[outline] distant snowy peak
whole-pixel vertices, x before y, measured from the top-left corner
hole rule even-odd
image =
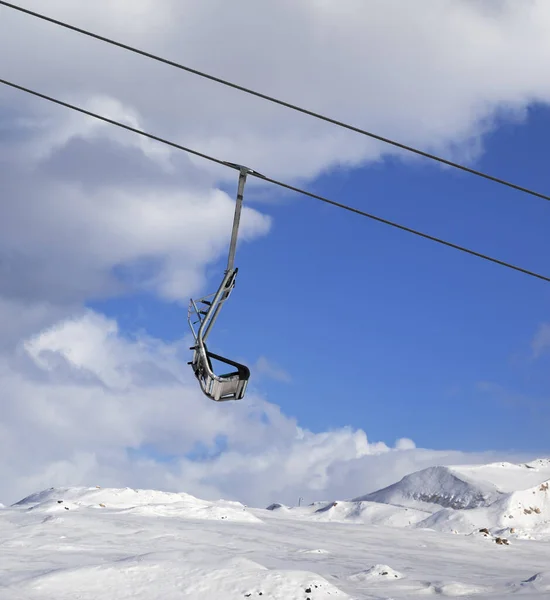
[[[405,476],[398,482],[378,491],[350,500],[313,503],[303,507],[290,507],[277,503],[271,505],[266,509],[282,518],[315,521],[351,522],[360,525],[433,530],[448,533],[480,536],[493,543],[508,545],[511,539],[550,540],[550,459],[538,459],[530,463],[514,464],[505,462],[477,465],[443,466],[431,467]],[[361,571],[357,576],[364,579],[389,570],[383,565],[372,572]]]
[[[378,491],[353,499],[354,502],[365,501],[427,509],[426,505],[435,505],[433,509],[440,508],[467,509],[490,504],[498,498],[501,492],[493,483],[474,480],[452,468],[439,466],[425,469],[406,476],[398,482]]]
[[[442,507],[458,510],[488,506],[509,493],[529,489],[550,479],[550,459],[542,458],[525,464],[498,463],[444,467],[444,466],[431,467],[408,475],[398,482],[378,491],[353,499],[354,502],[365,501],[411,507],[434,511]]]

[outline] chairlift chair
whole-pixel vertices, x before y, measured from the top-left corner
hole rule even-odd
[[[228,262],[222,281],[217,291],[201,298],[196,301],[191,298],[188,310],[188,321],[196,343],[190,349],[194,351],[193,359],[189,362],[204,394],[212,400],[217,402],[242,399],[245,394],[250,375],[248,367],[209,351],[206,342],[223,304],[229,297],[235,285],[238,268],[234,268],[234,262],[246,177],[255,171],[228,162],[228,165],[239,169],[240,173]],[[214,372],[212,360],[226,364],[233,368],[230,372],[218,375]]]

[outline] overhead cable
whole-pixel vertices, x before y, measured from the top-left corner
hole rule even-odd
[[[377,216],[336,201],[263,175],[256,171],[250,170],[250,175],[259,179],[337,207],[387,225],[460,251],[520,272],[550,283],[550,277],[523,268],[430,235]],[[0,83],[72,110],[86,115],[161,143],[235,170],[241,170],[241,165],[222,160],[136,128],[90,111],[83,108],[60,100],[6,80],[0,78]]]
[[[539,198],[550,201],[550,195],[545,194],[449,160],[377,134],[286,101],[281,100],[238,84],[162,57],[65,22],[2,0],[0,0],[1,5],[95,39],[126,50],[153,60],[254,96],[346,129],[355,132],[401,149],[460,170]]]

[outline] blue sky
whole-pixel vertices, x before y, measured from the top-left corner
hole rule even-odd
[[[366,430],[371,440],[393,441],[408,436],[420,446],[434,449],[548,451],[548,356],[533,360],[530,343],[540,325],[549,320],[550,288],[546,283],[315,201],[281,192],[271,188],[269,203],[254,204],[275,219],[269,236],[239,246],[236,263],[240,268],[238,284],[211,338],[211,348],[252,366],[250,389],[258,389],[306,428],[319,432],[348,425]],[[548,254],[550,203],[421,159],[406,160],[390,159],[362,168],[336,170],[317,179],[306,188],[364,210],[544,274],[550,273]],[[484,152],[471,166],[534,189],[548,192],[546,133],[550,127],[550,110],[532,107],[525,122],[502,122],[483,140]],[[150,334],[171,341],[187,333],[186,308],[142,296],[92,304],[96,308],[118,319],[124,329],[144,328]],[[290,374],[290,383],[264,378],[253,366],[261,355]],[[212,292],[224,267],[224,258],[210,268]],[[253,205],[257,191],[249,182],[244,201]]]
[[[528,459],[548,454],[550,327],[550,285],[334,207],[250,179],[246,189],[247,213],[235,262],[240,269],[237,285],[208,342],[212,350],[250,365],[252,376],[246,400],[220,406],[203,397],[187,363],[192,354],[173,355],[187,331],[188,298],[207,277],[202,294],[216,290],[225,266],[238,177],[175,150],[0,85],[0,168],[2,172],[0,214],[0,372],[4,396],[0,412],[0,447],[14,459],[0,465],[0,497],[16,498],[53,485],[129,486],[184,491],[203,498],[233,498],[255,504],[353,497],[394,482],[406,474],[430,465]],[[461,0],[423,0],[425,11],[404,0],[259,3],[255,0],[161,0],[139,3],[98,0],[90,5],[60,0],[46,10],[38,0],[21,3],[56,18],[412,145],[463,162],[516,183],[549,192],[546,145],[550,123],[548,78],[550,5],[542,1],[478,3]],[[394,148],[2,7],[0,29],[3,78],[211,154],[472,249],[549,275],[550,203],[407,154],[397,157]],[[132,284],[131,294],[120,296],[116,276]],[[235,14],[246,33],[235,36]],[[534,357],[534,339],[544,352]]]

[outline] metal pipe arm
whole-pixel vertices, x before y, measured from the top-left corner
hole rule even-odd
[[[234,269],[234,264],[240,219],[244,194],[244,189],[247,176],[251,171],[251,170],[245,167],[240,167],[240,173],[239,177],[236,204],[233,223],[232,233],[229,251],[229,254],[226,273]]]

